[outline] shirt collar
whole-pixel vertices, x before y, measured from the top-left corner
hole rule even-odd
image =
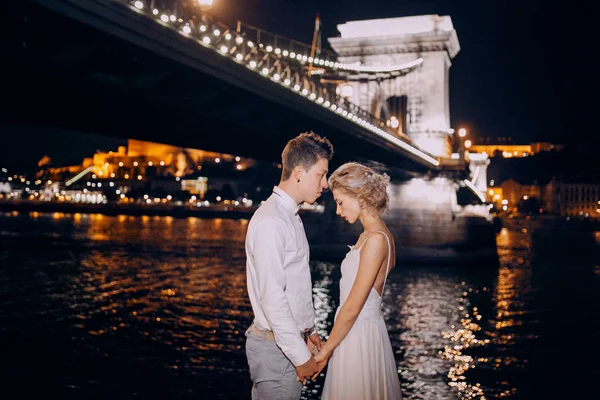
[[[274,194],[280,199],[280,203],[282,204],[284,209],[289,212],[296,215],[298,214],[299,207],[291,197],[283,190],[276,185],[273,189]]]

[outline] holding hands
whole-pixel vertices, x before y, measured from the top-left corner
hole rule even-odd
[[[323,347],[323,344],[319,335],[315,331],[312,335],[308,336],[306,343],[308,348],[314,356],[309,361],[303,365],[296,368],[298,376],[298,380],[304,384],[309,380],[314,380],[324,368],[329,358],[329,355],[325,356],[321,351]]]

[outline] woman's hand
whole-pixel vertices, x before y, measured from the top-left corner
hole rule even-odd
[[[327,350],[326,346],[323,346],[321,351],[315,356],[315,360],[317,363],[318,369],[316,373],[311,377],[311,380],[313,380],[317,377],[327,364],[328,361],[331,355],[331,353]]]

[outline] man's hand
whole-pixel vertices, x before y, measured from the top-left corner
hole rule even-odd
[[[314,357],[310,356],[312,357],[305,363],[299,366],[295,366],[298,378],[296,379],[304,384],[305,384],[308,379],[312,376],[318,373],[318,366],[316,362]]]
[[[319,352],[321,351],[322,344],[321,339],[317,332],[314,332],[312,335],[308,336],[307,345],[312,352],[312,348],[316,347],[318,353]]]
[[[313,355],[319,354],[317,353],[321,351],[322,342],[318,334],[316,332],[311,335],[307,337],[306,343],[309,349]]]

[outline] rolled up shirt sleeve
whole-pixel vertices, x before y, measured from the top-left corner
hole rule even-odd
[[[270,326],[274,333],[276,343],[295,366],[303,365],[311,358],[311,354],[306,344],[300,335],[300,331],[293,316],[285,293],[286,281],[284,270],[286,234],[287,230],[284,222],[276,218],[266,218],[254,227],[255,231],[251,244],[253,252],[259,290],[261,307]]]

